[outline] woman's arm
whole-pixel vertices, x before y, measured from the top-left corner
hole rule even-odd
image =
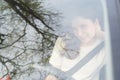
[[[62,60],[63,56],[61,55],[62,51],[61,43],[62,44],[63,43],[61,38],[59,37],[57,40],[53,49],[52,55],[51,56],[49,62],[52,66],[58,69],[61,69],[62,64]]]
[[[52,66],[58,69],[61,69],[62,59],[61,53],[62,49],[61,47],[62,41],[63,40],[59,37],[57,40],[53,49],[52,55],[51,56],[49,62]],[[48,75],[45,79],[46,80],[59,80],[56,76],[52,75]]]

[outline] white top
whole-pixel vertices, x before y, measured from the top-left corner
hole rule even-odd
[[[54,47],[52,55],[49,62],[55,67],[62,70],[62,71],[66,71],[70,69],[76,64],[83,58],[92,50],[102,41],[99,40],[94,43],[94,45],[87,47],[81,47],[79,51],[80,51],[80,54],[74,59],[69,59],[66,57],[61,55],[60,53],[61,53],[63,49],[62,49],[61,45],[64,46],[65,46],[64,42],[63,42],[62,38],[58,38],[56,42],[55,47]],[[105,62],[105,49],[103,49],[94,57],[86,64],[75,73],[71,76],[77,80],[99,80],[99,72],[100,70],[103,66]]]

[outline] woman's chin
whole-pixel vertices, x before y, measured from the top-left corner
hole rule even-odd
[[[92,43],[93,41],[86,39],[87,40],[83,39],[85,40],[81,40],[81,44],[84,45],[88,45]]]

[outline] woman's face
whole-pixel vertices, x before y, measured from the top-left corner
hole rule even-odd
[[[76,36],[80,39],[81,43],[87,43],[93,40],[96,34],[96,30],[97,22],[93,22],[92,20],[84,18],[79,17],[75,19],[72,21],[72,27],[74,28],[74,32]]]

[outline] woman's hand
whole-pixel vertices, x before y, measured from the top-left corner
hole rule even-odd
[[[44,79],[47,80],[58,80],[58,78],[57,78],[53,75],[49,75]]]

